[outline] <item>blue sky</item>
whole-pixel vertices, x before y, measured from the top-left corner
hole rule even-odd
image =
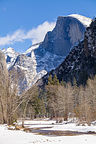
[[[26,50],[32,43],[33,42],[34,43],[41,40],[39,39],[40,35],[39,33],[39,36],[37,36],[39,32],[43,35],[40,37],[44,37],[45,33],[49,30],[53,28],[56,20],[58,16],[62,16],[71,14],[76,13],[89,17],[94,18],[92,17],[96,16],[96,0],[0,0],[0,48],[6,48],[10,46],[14,48],[15,48],[15,50],[22,52]],[[17,41],[14,37],[15,34],[15,36],[18,40]],[[20,39],[20,36],[25,38],[21,39]],[[44,35],[42,34],[44,31]],[[51,27],[50,25],[51,22]],[[27,34],[27,39],[26,37]],[[42,30],[43,28],[43,32]]]

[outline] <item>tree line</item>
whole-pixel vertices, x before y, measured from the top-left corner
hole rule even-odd
[[[51,75],[50,75],[48,80],[48,84],[46,87],[47,97],[48,111],[50,115],[50,117],[56,117],[57,119],[61,117],[65,119],[63,120],[68,120],[68,118],[74,118],[78,119],[79,123],[87,123],[89,126],[91,123],[91,122],[96,120],[96,76],[93,78],[89,78],[87,82],[86,86],[77,86],[77,83],[75,78],[72,86],[70,82],[68,83],[66,83],[62,81],[60,84],[55,74],[53,80]]]
[[[69,117],[70,118],[74,118],[78,119],[79,123],[86,123],[90,125],[92,121],[96,120],[96,76],[93,78],[89,78],[87,82],[86,86],[77,86],[77,85],[75,78],[72,86],[70,82],[69,83],[65,83],[64,81],[59,82],[55,74],[53,78],[52,78],[51,74],[48,79],[48,83],[45,87],[44,89],[41,89],[35,85],[21,95],[18,95],[17,82],[13,83],[12,79],[12,75],[10,73],[10,77],[7,73],[7,75],[2,71],[0,71],[0,123],[4,123],[11,124],[17,120],[18,118],[22,118],[22,120],[26,119],[27,118],[33,119],[37,117],[44,117],[55,118],[58,123],[61,119],[67,121]]]

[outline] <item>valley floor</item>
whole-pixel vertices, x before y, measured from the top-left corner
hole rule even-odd
[[[0,125],[0,144],[96,144],[96,133],[95,135],[96,130],[96,126],[76,126],[76,124],[74,123],[69,122],[69,123],[56,124],[56,122],[54,121],[45,120],[41,121],[25,121],[25,125],[26,127],[31,129],[33,131],[31,132],[25,132],[21,130],[8,130],[7,125]],[[67,131],[68,133],[70,130],[71,134],[64,135]],[[59,132],[60,132],[65,132],[60,137]],[[54,132],[55,130],[55,133],[50,133],[52,132]],[[75,133],[71,133],[75,131]],[[49,133],[47,133],[48,131]],[[20,122],[19,123],[20,125]],[[35,131],[36,130],[38,131]],[[93,134],[90,134],[91,133]]]

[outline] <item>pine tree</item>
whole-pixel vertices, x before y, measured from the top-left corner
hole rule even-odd
[[[60,83],[62,87],[63,86],[66,87],[66,82],[62,80]]]
[[[53,80],[53,85],[59,85],[59,81],[55,73]]]
[[[52,75],[50,74],[48,78],[48,85],[49,85],[53,84]]]

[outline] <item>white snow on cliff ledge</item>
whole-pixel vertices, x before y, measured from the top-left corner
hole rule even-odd
[[[91,24],[92,20],[92,19],[78,14],[70,14],[72,15],[68,15],[77,19],[84,25],[87,27]]]

